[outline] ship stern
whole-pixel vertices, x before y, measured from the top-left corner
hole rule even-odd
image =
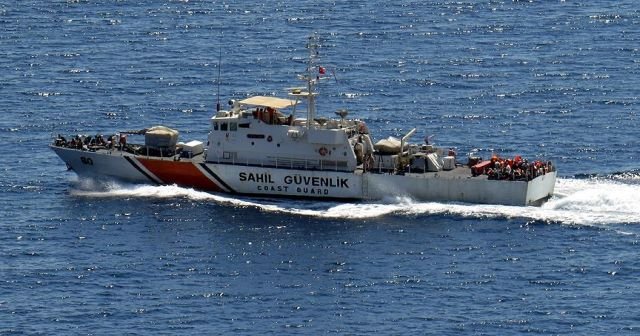
[[[556,171],[553,171],[540,176],[528,182],[527,188],[526,201],[526,205],[536,206],[540,206],[553,196],[557,173]]]

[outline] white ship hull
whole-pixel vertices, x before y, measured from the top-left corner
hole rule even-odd
[[[202,190],[254,196],[275,197],[373,200],[396,196],[407,197],[422,201],[457,202],[515,205],[540,205],[553,194],[556,176],[555,170],[528,181],[491,180],[485,175],[472,177],[469,168],[461,167],[446,171],[398,175],[357,171],[351,172],[289,169],[204,162],[201,158],[191,159],[160,158],[135,155],[115,150],[90,151],[52,146],[57,155],[80,176],[101,179],[115,179],[134,183],[173,184]]]
[[[456,150],[435,147],[426,136],[424,144],[409,144],[409,140],[416,132],[415,127],[399,139],[392,137],[374,142],[365,121],[347,118],[350,112],[343,108],[333,113],[340,119],[318,115],[316,107],[316,86],[325,73],[325,69],[315,64],[319,39],[313,35],[308,41],[309,57],[306,73],[298,77],[306,83],[303,87],[288,88],[287,98],[268,96],[254,96],[239,100],[229,100],[229,109],[223,110],[218,103],[215,115],[211,119],[206,144],[200,141],[178,142],[179,131],[159,125],[139,130],[119,132],[105,138],[98,133],[95,137],[77,134],[68,141],[60,134],[51,147],[78,175],[102,179],[113,178],[131,182],[180,185],[209,191],[272,197],[347,199],[367,200],[398,196],[427,201],[484,203],[515,205],[539,205],[553,194],[556,176],[555,165],[537,160],[529,162],[521,157],[500,158],[494,152],[490,160],[481,161],[479,157],[469,157],[467,168],[456,164]],[[299,103],[306,105],[306,118],[296,117]],[[144,142],[130,142],[129,136],[144,136]]]

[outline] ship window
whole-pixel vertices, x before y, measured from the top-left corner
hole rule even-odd
[[[219,123],[215,122],[214,121],[213,126],[214,131],[217,131],[218,129],[218,124]]]
[[[220,130],[223,131],[227,131],[228,129],[228,124],[226,122],[222,122],[220,126]]]
[[[233,122],[235,123],[229,123],[229,130],[232,131],[237,131],[237,123]]]

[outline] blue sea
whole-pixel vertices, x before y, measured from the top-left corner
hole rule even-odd
[[[0,138],[3,151],[0,167],[0,335],[154,335],[279,334],[575,335],[640,334],[640,3],[634,0],[428,1],[265,1],[126,0],[0,1]],[[170,186],[102,184],[78,178],[48,147],[56,134],[92,134],[164,125],[180,130],[181,141],[205,140],[216,104],[257,94],[284,96],[287,88],[301,85],[295,76],[305,70],[307,38],[315,32],[321,40],[319,63],[332,75],[320,85],[319,114],[331,118],[337,109],[348,108],[351,117],[366,120],[376,140],[401,135],[416,127],[415,142],[432,135],[437,145],[456,148],[459,154],[515,156],[553,161],[560,174],[553,198],[541,207],[427,203],[394,197],[376,202],[345,203],[237,197]]]

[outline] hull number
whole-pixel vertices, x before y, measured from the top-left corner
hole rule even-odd
[[[81,162],[86,165],[93,165],[93,162],[91,158],[85,157],[80,157]]]

